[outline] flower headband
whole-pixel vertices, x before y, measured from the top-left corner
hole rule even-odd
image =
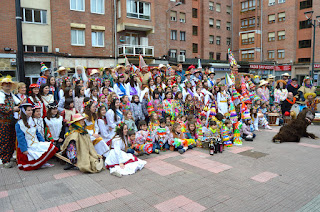
[[[83,103],[84,108],[85,107],[89,105],[89,104],[93,102],[91,99],[88,101]]]
[[[120,122],[116,127],[116,129],[115,127],[116,131],[120,130],[121,128],[122,127],[126,124],[124,122]]]
[[[70,80],[70,77],[66,77],[62,79],[64,80],[63,81],[64,83],[68,80]]]

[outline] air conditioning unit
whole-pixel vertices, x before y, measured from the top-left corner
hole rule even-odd
[[[178,55],[177,62],[185,62],[185,55]]]
[[[275,5],[275,2],[272,2],[267,5],[271,6]]]

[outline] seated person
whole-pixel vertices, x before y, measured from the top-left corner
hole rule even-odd
[[[290,111],[293,104],[295,104],[296,100],[296,98],[294,97],[292,92],[289,92],[286,100],[283,101],[282,106],[281,108],[282,112],[283,115],[288,116],[290,115]]]
[[[316,94],[314,93],[308,93],[304,94],[304,96],[305,100],[306,98],[305,103],[307,107],[308,108],[314,111],[315,112],[319,112],[317,108],[317,104],[319,104],[320,103],[320,99],[316,98]]]

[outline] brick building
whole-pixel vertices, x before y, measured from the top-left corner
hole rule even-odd
[[[278,79],[284,72],[291,72],[291,76],[296,76],[301,81],[305,75],[308,75],[311,68],[310,64],[312,56],[312,39],[313,31],[305,16],[304,12],[312,10],[315,11],[313,18],[318,14],[320,3],[319,1],[306,0],[302,1],[276,0],[268,0],[264,1],[258,0],[241,0],[243,1],[233,0],[233,20],[234,34],[240,36],[236,36],[233,40],[233,49],[238,59],[242,61],[248,61],[250,65],[249,70],[250,72],[261,75],[265,77],[269,74],[274,74]],[[319,46],[316,45],[315,62],[320,62],[319,53]],[[320,30],[316,28],[316,35],[320,34]]]

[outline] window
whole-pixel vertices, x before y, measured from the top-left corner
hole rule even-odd
[[[119,0],[117,2],[118,6],[117,4],[118,11],[118,15],[117,13],[119,19],[120,17],[121,19],[121,1]]]
[[[226,27],[227,30],[230,31],[231,31],[231,22],[227,22]]]
[[[274,59],[274,58],[275,54],[274,56],[275,52],[274,50],[270,50],[269,52],[268,50],[268,59]]]
[[[216,36],[216,44],[219,45],[221,44],[221,37],[220,36]]]
[[[278,59],[284,59],[285,57],[285,50],[278,50]]]
[[[171,30],[171,32],[170,36],[171,40],[177,40],[177,30]]]
[[[209,21],[209,27],[213,28],[214,26],[214,19],[210,18]]]
[[[306,1],[301,1],[300,4],[300,10],[308,8],[311,8],[312,6],[312,0],[304,0]]]
[[[48,46],[40,46],[28,45],[24,45],[24,51],[27,52],[40,52],[44,53],[48,52]]]
[[[257,27],[261,26],[260,25],[260,16],[258,16],[257,19]]]
[[[217,53],[216,58],[216,60],[221,60],[221,53]]]
[[[221,20],[216,20],[216,28],[219,29],[220,29],[221,25]]]
[[[170,52],[170,57],[172,58],[176,58],[177,54],[177,50],[173,49],[171,49]]]
[[[45,10],[37,10],[25,8],[22,9],[23,22],[31,23],[46,24],[47,24],[47,11]]]
[[[127,17],[134,18],[150,20],[150,3],[145,2],[141,2],[137,0],[127,0]]]
[[[194,43],[193,44],[193,53],[198,53],[198,44]]]
[[[255,17],[251,18],[249,18],[249,27],[254,27],[255,25]]]
[[[275,5],[275,0],[269,0],[269,4],[268,5],[270,6]]]
[[[104,47],[104,31],[93,31],[92,34],[92,46],[95,47]]]
[[[311,58],[298,58],[298,62],[301,63],[310,63],[311,62]]]
[[[255,33],[249,33],[248,36],[248,44],[254,44],[255,38]]]
[[[244,12],[248,10],[248,1],[245,1],[241,2],[241,12]]]
[[[227,37],[227,41],[226,42],[227,46],[230,46],[231,44],[231,38],[229,37]]]
[[[278,40],[280,41],[281,40],[285,40],[285,31],[278,31]]]
[[[84,30],[80,30],[72,29],[71,32],[71,45],[80,46],[84,46],[85,44],[85,32]]]
[[[84,0],[70,0],[70,10],[84,11],[85,9],[85,4]]]
[[[209,35],[209,44],[214,44],[214,36],[213,35]]]
[[[186,50],[180,50],[180,55],[182,55],[186,56]]]
[[[310,21],[308,20],[304,20],[306,21],[300,21],[299,26],[300,29],[311,28],[311,26],[312,26]]]
[[[170,11],[170,20],[172,21],[176,21],[177,19],[177,12],[175,11]]]
[[[283,0],[278,0],[279,5],[281,3],[285,3],[287,1]]]
[[[180,41],[186,41],[186,32],[184,31],[180,31]]]
[[[91,13],[93,13],[104,14],[104,0],[91,0]]]
[[[269,42],[274,41],[275,41],[275,32],[271,32],[269,33],[268,34],[268,40]]]
[[[268,15],[268,22],[269,24],[274,23],[275,23],[275,14],[271,14],[273,15]]]
[[[254,50],[246,50],[248,51],[243,51],[241,52],[242,60],[254,60]]]
[[[242,45],[247,45],[248,43],[248,34],[242,34],[241,38],[242,40]]]
[[[285,12],[280,12],[282,13],[278,13],[278,22],[282,22],[285,21]]]
[[[196,8],[192,8],[192,16],[193,18],[197,18],[198,14],[197,15],[198,11]]]
[[[216,6],[216,10],[217,12],[221,12],[221,4],[217,3]]]
[[[198,27],[197,26],[193,26],[192,31],[193,31],[193,35],[196,36],[198,35]]]
[[[227,14],[231,14],[231,6],[226,6],[226,12]]]
[[[209,10],[213,11],[214,9],[214,2],[210,2],[209,0]]]
[[[302,40],[300,41],[299,42],[299,48],[311,48],[311,40]]]
[[[247,28],[248,26],[248,19],[242,19],[241,22],[241,28]]]
[[[139,45],[139,35],[135,33],[126,33],[125,36],[125,44],[135,45]]]
[[[214,52],[209,52],[209,58],[210,60],[214,60]]]
[[[181,12],[180,13],[180,21],[181,23],[185,23],[186,21],[186,14]]]

